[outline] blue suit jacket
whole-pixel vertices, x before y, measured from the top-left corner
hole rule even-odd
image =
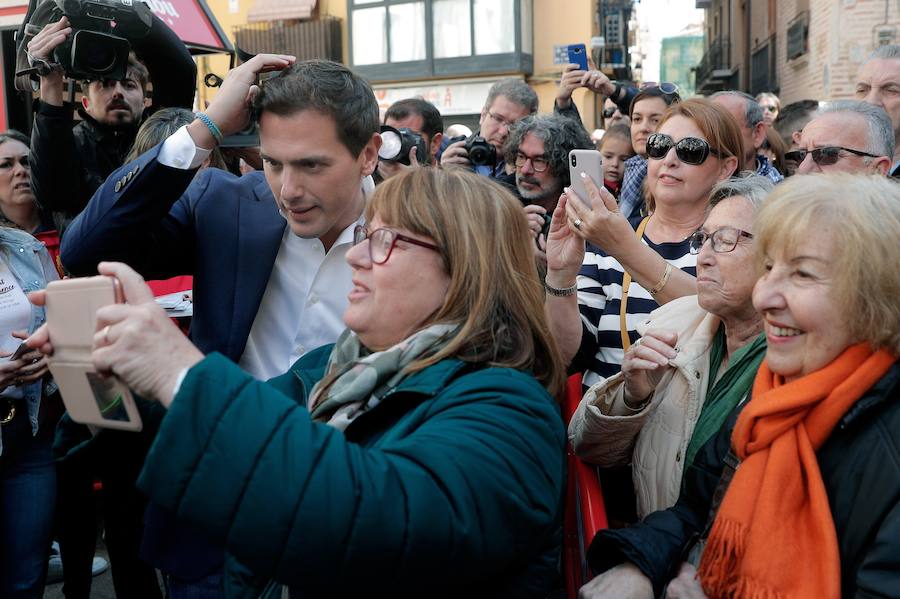
[[[194,275],[194,314],[191,325],[191,339],[203,353],[218,351],[236,362],[240,358],[277,256],[286,223],[277,210],[276,203],[262,173],[257,172],[238,177],[219,169],[207,169],[195,177],[196,170],[186,171],[165,166],[157,162],[160,145],[113,172],[66,231],[61,244],[61,260],[66,269],[74,275],[96,274],[97,263],[106,260],[124,261],[150,280],[186,274]],[[176,520],[171,513],[150,504],[147,511],[143,551],[145,558],[164,571],[185,579],[201,578],[219,569],[225,554],[220,544],[208,541],[206,535],[189,524]]]
[[[96,192],[85,209],[66,231],[61,244],[61,260],[65,268],[74,275],[96,274],[97,263],[106,260],[124,261],[150,280],[188,274],[194,277],[194,315],[191,326],[191,339],[205,353],[217,351],[236,361],[240,358],[277,256],[286,223],[277,210],[274,198],[261,171],[238,177],[219,169],[206,169],[195,177],[196,170],[187,171],[164,166],[156,160],[161,144],[114,172]]]

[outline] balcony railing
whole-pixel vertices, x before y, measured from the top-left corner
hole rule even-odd
[[[286,54],[296,56],[299,61],[318,58],[342,62],[341,20],[334,17],[325,17],[320,19],[286,24],[282,21],[271,21],[238,26],[234,28],[236,46],[250,54],[267,53]]]
[[[776,42],[776,38],[774,34],[765,41],[754,49],[752,53],[751,60],[750,93],[753,95],[763,92],[774,92],[777,90],[776,71],[776,50],[775,46]]]
[[[716,87],[716,81],[727,78],[731,75],[730,64],[730,40],[723,38],[714,39],[703,56],[695,71],[696,75],[696,88],[699,93],[711,87]]]

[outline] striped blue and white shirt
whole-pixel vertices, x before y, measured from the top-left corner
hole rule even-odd
[[[619,372],[624,357],[620,329],[620,311],[624,270],[621,264],[598,247],[588,243],[582,267],[577,278],[578,302],[583,328],[581,344],[570,369],[584,372],[583,383],[586,387]],[[637,326],[647,320],[651,312],[659,305],[645,288],[633,280],[629,286],[626,315],[626,326],[632,343],[638,339]],[[696,276],[697,256],[690,254],[688,239],[681,242],[654,244],[645,235],[641,240],[674,267]],[[631,223],[635,229],[640,219],[634,219]]]

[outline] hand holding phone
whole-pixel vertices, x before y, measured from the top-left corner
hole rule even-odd
[[[142,423],[130,390],[117,377],[98,373],[92,363],[91,354],[96,326],[96,313],[100,307],[124,301],[119,281],[109,275],[53,281],[47,285],[45,303],[50,340],[54,352],[50,362],[50,370],[59,387],[63,401],[72,419],[81,423],[122,430],[141,431]]]

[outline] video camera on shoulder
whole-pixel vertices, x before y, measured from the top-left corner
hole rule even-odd
[[[27,46],[27,42],[47,24],[55,22],[65,16],[69,19],[73,34],[53,51],[53,59],[70,79],[106,79],[121,80],[126,78],[131,41],[141,39],[149,35],[153,22],[153,14],[146,4],[138,0],[45,0],[30,14],[17,39],[20,51]],[[51,65],[39,59],[33,60],[29,58],[30,69],[17,71],[17,77],[30,71],[41,75],[49,74]]]
[[[416,158],[419,164],[425,164],[427,160],[427,148],[424,138],[419,134],[407,128],[398,129],[388,125],[382,125],[380,131],[382,144],[379,150],[379,158],[384,161],[395,162],[409,166],[411,164],[409,156],[412,148],[416,148]]]
[[[488,142],[485,138],[474,133],[471,137],[459,136],[448,141],[450,144],[465,140],[464,148],[468,154],[468,158],[473,166],[495,166],[497,162],[497,154],[493,145]]]

